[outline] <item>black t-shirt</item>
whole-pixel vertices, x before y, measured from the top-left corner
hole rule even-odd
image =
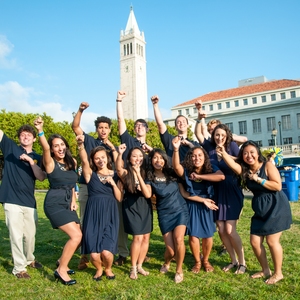
[[[20,156],[25,153],[33,159],[37,165],[40,165],[41,158],[42,157],[35,152],[27,153],[25,149],[21,146],[19,146],[12,140],[4,134],[2,140],[0,143],[0,149],[2,150],[4,157],[4,162],[3,177],[2,182],[0,188],[0,203],[9,203],[32,208],[36,208],[36,201],[34,196],[35,182],[35,176],[29,163],[29,162],[21,160]]]

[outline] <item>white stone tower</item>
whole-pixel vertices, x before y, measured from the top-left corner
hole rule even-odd
[[[126,92],[126,96],[123,101],[124,118],[135,120],[140,118],[144,119],[148,119],[147,89],[146,66],[146,45],[144,33],[140,31],[132,8],[131,6],[130,12],[125,31],[121,29],[120,40],[120,89]]]

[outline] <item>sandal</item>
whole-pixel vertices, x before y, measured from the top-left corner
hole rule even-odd
[[[271,285],[276,283],[284,278],[282,274],[280,277],[275,274],[274,275],[270,277],[270,278],[265,281],[266,284]]]
[[[164,274],[168,272],[170,267],[170,265],[164,264],[163,264],[160,270],[161,271],[159,272]]]
[[[137,267],[137,272],[144,276],[148,276],[149,274],[149,272],[144,270],[142,267]]]
[[[197,261],[193,267],[192,266],[191,272],[195,274],[198,274],[200,272],[201,266],[201,261],[198,262]]]
[[[213,272],[214,271],[214,267],[208,262],[210,261],[203,261],[204,270],[207,272]]]
[[[225,266],[222,270],[225,272],[227,272],[233,268],[239,267],[237,266],[239,265],[238,262],[234,263],[231,262],[229,265]]]
[[[129,274],[130,279],[136,280],[138,278],[137,273],[137,267],[136,266],[132,266],[130,270],[130,276]]]
[[[183,273],[177,273],[176,272],[175,277],[174,279],[175,283],[179,283],[183,281]]]
[[[246,272],[247,268],[245,265],[239,264],[237,270],[236,269],[235,274],[244,274]]]

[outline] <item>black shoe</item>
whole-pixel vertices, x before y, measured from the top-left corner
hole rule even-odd
[[[114,262],[115,265],[120,266],[121,266],[126,263],[127,258],[120,255],[119,254],[119,258]]]
[[[27,266],[29,266],[33,268],[39,269],[43,267],[42,264],[41,265],[38,261],[34,261],[32,262]]]
[[[61,281],[62,284],[67,285],[72,285],[76,284],[76,280],[73,280],[65,281],[56,270],[54,273],[55,280],[58,281],[58,280]]]
[[[97,281],[101,281],[102,279],[102,275],[98,276],[100,277],[93,277],[93,280]]]
[[[66,272],[70,275],[74,275],[75,273],[75,271],[71,269],[70,269]],[[56,264],[56,266],[59,267],[60,263],[57,259]]]
[[[105,277],[109,280],[114,280],[115,279],[115,275],[111,275],[113,276],[107,276]]]

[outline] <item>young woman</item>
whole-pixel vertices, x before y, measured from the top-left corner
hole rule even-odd
[[[176,266],[176,272],[174,280],[177,284],[183,281],[183,272],[182,267],[185,254],[184,236],[189,220],[189,214],[186,202],[180,193],[175,172],[170,167],[168,163],[168,158],[165,152],[160,149],[153,149],[149,154],[149,169],[147,173],[147,193],[144,197],[150,197],[153,193],[156,197],[156,205],[158,216],[159,226],[165,242],[166,248],[164,256],[165,261],[160,270],[161,273],[165,273],[169,271],[171,259],[175,256]]]
[[[77,206],[76,201],[76,197],[74,189],[77,181],[76,166],[76,162],[73,158],[70,152],[69,146],[65,138],[58,134],[54,134],[49,137],[48,142],[45,137],[43,129],[43,121],[40,116],[33,122],[38,132],[39,139],[43,150],[43,165],[47,174],[50,186],[44,201],[44,210],[46,215],[50,221],[53,228],[55,229],[59,228],[69,236],[69,239],[65,245],[61,256],[57,263],[57,269],[54,273],[55,278],[66,285],[72,285],[76,283],[76,280],[72,280],[68,275],[76,273],[68,268],[68,264],[74,253],[80,244],[82,236],[79,219],[76,213]]]
[[[232,135],[228,127],[224,124],[220,124],[215,127],[212,133],[211,141],[205,140],[199,131],[197,137],[208,154],[212,164],[217,166],[225,175],[225,180],[215,184],[215,199],[218,209],[215,214],[216,221],[221,239],[227,250],[231,259],[231,263],[224,267],[222,271],[227,272],[233,268],[237,268],[234,274],[242,274],[246,272],[246,265],[244,256],[244,252],[241,239],[236,230],[237,221],[239,218],[242,210],[244,197],[242,192],[242,188],[239,186],[238,179],[232,170],[227,165],[221,156],[217,156],[216,147],[223,146],[226,152],[235,158],[239,153],[239,149],[236,143],[232,141]]]
[[[153,216],[151,200],[150,201],[151,194],[147,194],[146,186],[144,180],[146,176],[145,165],[145,155],[142,149],[138,147],[134,147],[129,150],[126,161],[126,168],[123,167],[124,163],[122,159],[122,156],[126,149],[126,144],[121,144],[118,149],[119,153],[116,163],[116,170],[123,183],[125,193],[122,207],[124,226],[125,232],[133,235],[133,238],[130,250],[131,262],[130,278],[134,280],[138,278],[138,273],[145,276],[149,275],[149,272],[144,270],[142,266],[149,247],[150,234],[153,229]],[[147,196],[143,197],[145,193]]]
[[[121,192],[117,185],[118,179],[117,175],[112,169],[112,164],[109,152],[102,146],[98,146],[92,149],[89,162],[84,146],[84,135],[78,135],[76,138],[77,140],[80,158],[81,158],[83,175],[87,184],[88,192],[88,198],[83,221],[83,230],[82,254],[90,254],[90,260],[96,269],[96,273],[93,277],[94,280],[99,281],[102,279],[104,265],[105,269],[106,278],[111,280],[116,278],[112,271],[113,256],[117,253],[117,245],[119,222],[117,202],[122,200]],[[116,151],[114,147],[111,151]]]
[[[224,175],[216,166],[211,165],[209,158],[205,150],[200,146],[192,148],[189,150],[182,164],[180,164],[179,152],[180,142],[180,137],[175,137],[172,142],[174,151],[173,153],[172,164],[177,175],[182,178],[183,185],[179,184],[181,193],[184,197],[186,199],[189,210],[190,220],[190,225],[186,233],[189,237],[189,245],[195,260],[195,263],[192,269],[192,273],[199,273],[201,268],[200,249],[200,243],[199,238],[202,238],[202,251],[203,257],[202,262],[205,272],[211,272],[215,269],[212,266],[209,261],[209,257],[213,244],[213,235],[216,230],[212,212],[219,209],[213,200],[214,193],[212,183],[226,179]]]
[[[252,207],[254,214],[251,220],[250,239],[253,250],[262,268],[260,272],[253,274],[251,278],[258,278],[271,277],[264,281],[268,284],[274,284],[283,279],[282,268],[283,254],[282,247],[280,243],[280,238],[283,231],[289,229],[292,222],[291,210],[289,202],[286,196],[282,190],[282,185],[280,175],[277,169],[271,161],[266,162],[257,144],[251,140],[242,145],[236,162],[231,158],[222,146],[217,147],[217,152],[234,172],[242,177],[242,181],[246,184],[247,188],[253,192],[254,196],[252,200]],[[266,239],[271,255],[275,270],[273,277],[267,260],[265,248],[263,244],[264,239]]]

